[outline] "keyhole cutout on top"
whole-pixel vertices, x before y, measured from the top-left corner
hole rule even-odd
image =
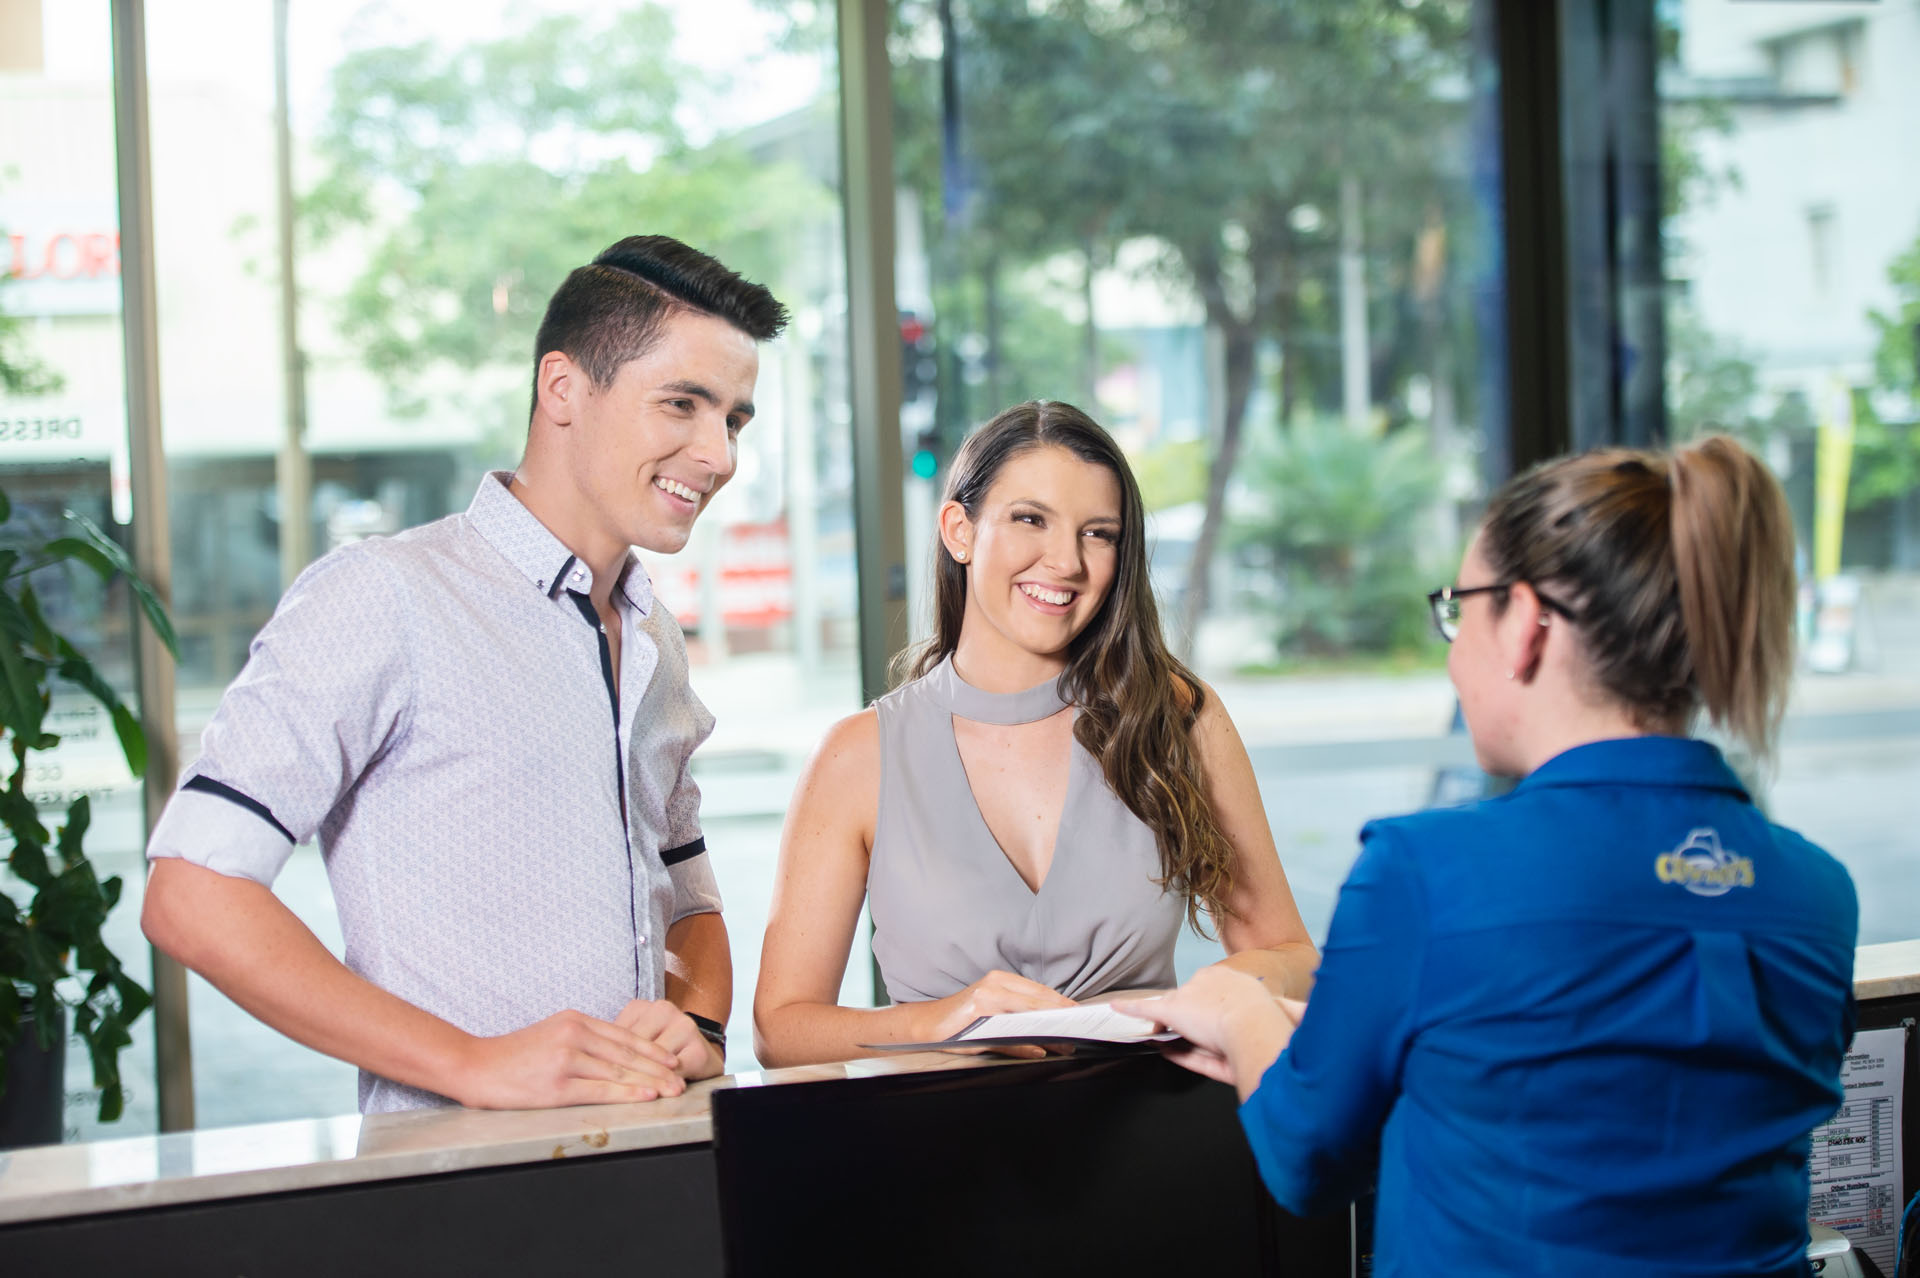
[[[1012,870],[1017,873],[1030,892],[1037,895],[1051,872],[1071,780],[1073,712],[1070,707],[1043,720],[1006,726],[951,716],[954,741],[975,806],[988,832]]]

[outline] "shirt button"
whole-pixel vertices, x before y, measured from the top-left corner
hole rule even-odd
[[[572,575],[574,581],[581,581],[584,577],[584,572],[580,570],[575,570]]]
[[[639,938],[639,944],[644,947],[647,943],[647,939],[644,935]]]

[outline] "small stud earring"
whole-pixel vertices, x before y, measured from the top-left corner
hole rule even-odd
[[[968,557],[968,553],[964,550],[960,550],[955,553],[955,557],[958,562],[965,563]]]
[[[1506,673],[1506,679],[1510,681],[1515,679],[1516,673],[1514,669],[1509,669]]]

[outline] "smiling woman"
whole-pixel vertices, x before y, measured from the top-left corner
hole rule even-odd
[[[755,1007],[758,1055],[765,1064],[791,1064],[863,1055],[864,1045],[944,1039],[980,1015],[1051,1006],[1173,983],[1173,949],[1183,918],[1215,924],[1235,966],[1302,992],[1316,958],[1277,859],[1245,751],[1215,695],[1165,649],[1148,580],[1139,489],[1113,439],[1074,407],[1032,402],[1006,410],[974,435],[956,457],[939,517],[934,636],[908,659],[909,682],[833,729],[802,779],[786,827]],[[895,1007],[856,1010],[834,1004],[863,897],[871,907],[874,953]]]

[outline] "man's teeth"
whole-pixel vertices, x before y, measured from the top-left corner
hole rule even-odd
[[[698,501],[698,495],[696,491],[685,485],[664,477],[657,477],[654,482],[656,486],[669,493],[690,501]]]
[[[1063,606],[1071,602],[1074,597],[1073,592],[1050,590],[1030,584],[1021,584],[1020,589],[1030,597],[1044,603]]]

